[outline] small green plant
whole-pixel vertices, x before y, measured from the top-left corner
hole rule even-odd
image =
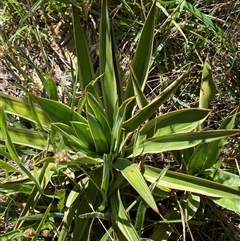
[[[6,174],[0,185],[0,190],[6,199],[13,198],[13,192],[17,192],[28,198],[20,213],[15,213],[12,230],[0,236],[2,240],[28,238],[34,240],[43,239],[48,229],[48,236],[52,236],[61,241],[70,240],[140,240],[145,237],[155,240],[164,240],[174,234],[174,223],[179,223],[186,227],[199,213],[203,196],[227,209],[239,212],[240,191],[236,175],[221,171],[216,165],[218,156],[226,138],[239,134],[239,130],[233,130],[237,109],[223,122],[219,130],[204,131],[204,124],[211,111],[207,109],[215,93],[216,89],[208,62],[204,62],[200,94],[199,107],[172,111],[159,116],[158,109],[188,77],[194,67],[189,67],[182,76],[175,80],[150,102],[144,94],[152,59],[156,10],[156,3],[153,2],[141,32],[133,59],[129,66],[130,73],[125,84],[120,70],[113,30],[109,21],[107,1],[102,0],[100,25],[99,66],[95,73],[77,9],[74,0],[72,9],[77,61],[75,84],[80,83],[82,94],[79,100],[75,99],[75,92],[70,106],[58,101],[56,86],[52,80],[43,82],[48,98],[37,96],[27,91],[27,99],[12,97],[0,94],[0,140],[6,144],[0,150],[3,157],[14,161],[18,167],[14,168],[4,161],[0,162]],[[171,171],[166,168],[161,169],[152,165],[153,161],[147,161],[147,157],[169,150],[182,167],[183,172]],[[163,201],[176,196],[176,191],[181,191],[185,194],[176,201],[179,205],[163,215],[159,207]],[[27,129],[22,126],[8,126],[7,122],[12,114],[31,122],[32,129]],[[31,171],[24,166],[24,158],[20,159],[20,153],[30,151],[35,160]],[[153,212],[154,221],[147,217],[148,212]],[[13,172],[20,175],[8,175]],[[226,177],[230,181],[226,183]]]

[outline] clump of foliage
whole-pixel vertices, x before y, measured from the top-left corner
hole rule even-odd
[[[73,75],[73,90],[71,103],[65,104],[59,100],[56,83],[38,72],[44,88],[44,97],[36,95],[22,86],[27,98],[12,97],[4,94],[0,95],[0,139],[3,144],[0,149],[2,157],[1,166],[6,175],[1,178],[0,190],[5,201],[12,204],[3,211],[11,214],[13,227],[0,236],[2,240],[30,238],[37,240],[52,238],[58,240],[140,240],[145,237],[154,240],[177,240],[180,236],[194,240],[191,229],[196,225],[201,225],[206,217],[205,205],[212,207],[216,204],[228,210],[240,212],[239,206],[240,196],[238,175],[220,169],[218,157],[228,137],[238,135],[240,131],[234,127],[238,109],[233,110],[223,121],[218,130],[205,130],[206,121],[212,111],[208,108],[216,93],[216,86],[212,77],[211,67],[208,61],[203,62],[201,85],[199,91],[199,108],[187,108],[160,114],[159,109],[187,79],[196,66],[186,67],[182,75],[170,83],[152,100],[146,99],[145,89],[154,57],[154,37],[157,19],[166,9],[157,1],[152,2],[138,38],[136,50],[125,74],[120,66],[114,33],[109,17],[107,1],[101,0],[100,28],[99,33],[100,40],[98,52],[99,68],[94,68],[79,14],[79,5],[72,0],[72,12],[77,61],[76,70],[72,69]],[[174,170],[170,171],[168,166],[161,168],[154,162],[154,155],[169,151],[181,168],[181,171]],[[190,3],[182,2],[179,6],[193,12],[197,11]],[[31,123],[31,128],[27,129],[20,121],[14,122],[16,116]],[[76,90],[79,83],[81,87],[81,98],[76,98]],[[29,170],[25,164],[26,160],[31,158],[32,166]],[[208,19],[208,24],[218,33],[219,29]],[[194,12],[203,21],[207,16]],[[5,160],[13,160],[16,165],[12,166]],[[8,60],[14,64],[14,58],[9,55]],[[170,208],[168,202],[174,201],[175,205]],[[21,211],[11,208],[15,206],[20,207]],[[233,230],[229,229],[229,234],[233,236]],[[25,202],[22,206],[21,199]]]

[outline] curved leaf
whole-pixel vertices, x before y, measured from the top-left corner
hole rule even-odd
[[[157,213],[159,214],[159,212],[155,201],[149,188],[140,171],[136,165],[135,164],[131,164],[127,159],[119,158],[113,163],[114,168],[115,168],[120,171],[121,171],[122,174],[135,190],[138,192],[142,199],[144,199],[147,204]]]
[[[206,143],[214,141],[231,136],[235,135],[240,134],[240,130],[215,130],[217,131],[196,132],[171,134],[153,138],[151,138],[144,140],[139,144],[137,152],[134,154],[137,155],[149,153],[156,153],[165,151],[176,150],[180,150],[188,148],[193,147],[202,143]],[[134,146],[132,144],[126,151],[126,156],[131,157],[133,154],[133,150]]]
[[[203,67],[202,75],[202,79],[200,91],[199,106],[201,108],[209,108],[210,103],[214,97],[216,92],[216,86],[212,76],[212,73],[210,64],[206,61],[205,60]]]
[[[194,176],[177,172],[167,171],[164,177],[158,181],[156,187],[161,186],[167,187],[173,189],[186,191],[198,194],[205,195],[209,197],[224,198],[235,199],[240,201],[240,190],[227,186],[208,180]],[[143,169],[143,175],[148,182],[155,183],[161,170],[161,169],[156,168],[145,165]]]
[[[87,118],[88,118],[89,126],[92,138],[96,149],[97,153],[101,154],[105,153],[109,153],[109,145],[106,138],[105,133],[103,130],[101,125],[97,119],[92,114],[88,113]]]
[[[110,196],[110,200],[112,209],[113,223],[116,223],[117,226],[122,233],[126,238],[129,241],[139,241],[141,240],[131,222],[127,215],[126,211],[122,203],[119,191],[117,193],[116,191]]]
[[[37,122],[35,119],[34,115],[31,111],[30,105],[29,105],[25,99],[17,97],[10,96],[8,95],[0,94],[0,107],[1,105],[4,109],[6,113],[8,113],[19,116],[27,120],[37,123]],[[46,114],[39,108],[35,105],[34,104],[34,109],[37,114],[37,115],[42,126],[46,127],[50,127],[50,121]]]
[[[139,41],[137,47],[133,60],[132,65],[132,69],[135,75],[136,79],[137,82],[138,80],[138,86],[143,90],[145,86],[151,62],[154,35],[155,19],[155,12],[156,8],[155,6],[155,2],[154,2],[150,10],[146,20],[143,27]],[[128,81],[127,87],[125,93],[125,99],[131,98],[134,94],[134,89],[133,87],[134,79],[132,81]],[[127,113],[127,117],[130,118],[131,116],[132,110],[134,106],[133,102],[131,105],[130,103]],[[131,78],[134,78],[134,77],[131,76]]]
[[[27,129],[24,129],[12,127],[8,127],[7,132],[8,130],[8,134],[11,140],[14,144],[23,145],[29,147],[35,148],[40,150],[44,150],[46,148],[47,144],[47,135],[46,135],[41,132],[36,131]],[[0,129],[0,139],[1,141],[5,141],[5,139]]]
[[[227,138],[223,138],[221,139],[213,142],[208,145],[208,144],[204,143],[197,147],[193,154],[192,155],[189,161],[185,157],[185,164],[186,162],[188,168],[188,172],[192,174],[197,174],[203,170],[211,168],[217,160],[224,145],[227,140]],[[229,114],[229,116],[224,120],[219,129],[231,129],[234,127],[236,116],[238,109],[239,108],[237,108]]]
[[[213,201],[217,204],[225,208],[234,212],[240,213],[240,204],[239,206],[240,200],[240,196],[239,199],[235,199],[225,198],[218,199],[212,198]]]
[[[153,119],[144,125],[140,131],[140,135],[147,135],[148,138],[154,136],[156,137],[173,133],[187,132],[196,129],[199,124],[206,120],[210,113],[210,110],[206,109],[202,109],[192,108],[191,109],[187,109],[179,110],[164,114]]]
[[[50,118],[52,122],[60,122],[65,124],[70,125],[70,121],[78,121],[83,123],[87,123],[87,122],[81,115],[74,111],[69,107],[68,106],[56,101],[32,95],[31,96],[35,102],[39,105],[45,114]]]
[[[123,128],[130,132],[135,130],[136,129],[145,121],[152,116],[159,107],[162,103],[163,104],[166,99],[171,96],[174,92],[182,83],[190,73],[194,67],[190,68],[190,69],[171,84],[157,97],[150,103],[139,111],[138,113],[123,123]]]

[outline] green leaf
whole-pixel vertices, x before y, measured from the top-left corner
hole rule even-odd
[[[136,95],[136,100],[139,107],[141,109],[147,105],[148,103],[148,102],[142,90],[135,73],[134,72],[134,71],[130,65],[131,75],[131,80],[133,84],[134,91],[135,97]]]
[[[104,105],[108,118],[109,125],[112,127],[113,123],[113,119],[114,111],[115,107],[118,100],[117,97],[117,87],[115,73],[114,64],[113,59],[114,55],[112,51],[112,44],[110,27],[109,20],[107,2],[107,0],[102,0],[101,16],[100,25],[100,49],[99,47],[100,74],[104,74],[101,78],[101,83],[103,98]]]
[[[16,150],[13,144],[13,142],[20,144],[27,145],[37,148],[42,147],[43,149],[46,148],[46,141],[44,137],[39,135],[41,134],[36,135],[37,132],[22,129],[14,128],[15,127],[8,128],[6,122],[5,115],[3,107],[0,106],[0,140],[5,142],[5,144],[12,159],[18,164],[22,163],[21,162],[19,158]]]
[[[111,148],[112,152],[117,153],[121,150],[122,150],[123,145],[125,145],[124,136],[124,132],[122,128],[122,124],[125,118],[126,112],[127,107],[130,102],[135,98],[133,97],[124,101],[120,107],[118,108],[116,108],[115,113],[114,122],[112,130],[112,139]]]
[[[31,96],[36,103],[40,106],[43,111],[49,118],[53,122],[60,122],[65,124],[70,125],[70,121],[78,121],[83,123],[87,123],[87,122],[81,115],[76,112],[72,110],[67,106],[59,102],[52,100],[31,95]]]
[[[36,230],[36,232],[33,238],[32,237],[32,241],[36,241],[39,239],[37,239],[40,233],[44,226],[44,224],[46,221],[50,212],[52,205],[52,203],[50,203],[47,208],[40,221],[39,220],[39,224]]]
[[[111,168],[112,161],[112,157],[111,153],[109,154],[104,154],[103,157],[104,162],[103,167],[102,178],[101,189],[103,193],[103,197],[104,199],[100,207],[99,208],[100,211],[102,211],[104,210],[107,203],[107,194],[110,181]]]
[[[89,148],[90,146],[94,146],[94,143],[93,142],[89,142],[88,138],[86,136],[87,129],[89,128],[89,125],[84,123],[73,121],[72,120],[71,124],[75,133],[78,138],[79,142],[81,142],[83,146]],[[72,132],[69,132],[69,134],[73,134]],[[68,128],[67,126],[66,128]],[[71,127],[70,130],[71,131]],[[67,133],[67,130],[66,131]]]
[[[13,192],[13,191],[25,194],[30,194],[32,190],[32,185],[21,183],[23,182],[18,182],[22,180],[18,180],[15,184],[14,180],[12,183],[11,180],[5,179],[8,180],[2,183],[1,182],[0,184],[1,192],[4,193],[8,194],[9,192],[9,194]],[[1,181],[2,182],[2,179]]]
[[[118,51],[117,46],[115,40],[114,34],[114,30],[111,26],[111,34],[112,46],[113,60],[113,64],[115,72],[116,84],[118,100],[119,103],[116,103],[118,107],[123,101],[123,91],[124,93],[123,86],[123,82],[122,77],[120,71],[120,63],[117,53],[118,55]]]
[[[91,134],[93,141],[94,142],[97,153],[100,154],[109,153],[109,146],[103,129],[102,128],[102,127],[98,120],[92,114],[88,113],[87,116],[87,117],[89,124]]]
[[[198,109],[192,108],[190,109],[186,109],[174,111],[164,114],[153,119],[144,125],[140,131],[141,136],[142,135],[146,135],[149,139],[149,137],[155,137],[168,134],[192,131],[192,130],[196,129],[199,124],[206,120],[207,117],[209,116],[210,110],[204,109]]]
[[[142,230],[144,226],[144,222],[148,206],[147,205],[143,200],[140,200],[140,202],[138,206],[137,214],[136,216],[135,227],[139,234],[141,234]],[[155,183],[154,183],[149,186],[150,191],[153,192],[155,188],[157,183],[166,173],[168,169],[168,167],[165,167],[159,174],[159,176]],[[158,190],[160,189],[155,189]]]
[[[182,173],[168,171],[163,178],[158,181],[156,187],[162,186],[177,190],[181,190],[203,195],[210,197],[223,198],[235,199],[240,201],[240,191],[237,189],[217,183],[212,181],[197,177]],[[152,182],[150,183],[155,183],[161,170],[161,169],[156,168],[145,165],[143,169],[143,175],[147,181]]]
[[[84,34],[82,28],[79,15],[79,11],[77,7],[72,7],[73,13],[73,27],[75,40],[76,52],[79,76],[80,85],[82,90],[85,90],[88,85],[88,83],[89,85],[93,79],[94,81],[94,73],[92,63],[89,52]]]
[[[225,208],[234,212],[240,213],[240,207],[239,202],[240,204],[240,198],[238,199],[222,198],[218,199],[214,198],[211,199],[217,204]]]
[[[191,13],[196,17],[202,21],[205,25],[211,28],[216,32],[220,34],[222,34],[222,29],[212,21],[213,17],[210,15],[205,14],[199,10],[199,9],[195,7],[190,3],[186,1],[184,1],[184,5],[185,9]]]
[[[102,128],[105,134],[105,136],[109,144],[111,143],[111,132],[109,124],[107,120],[107,118],[106,114],[103,109],[103,108],[100,103],[96,100],[92,94],[88,93],[87,94],[87,101],[93,112],[94,116],[101,125]]]
[[[213,181],[229,186],[238,187],[240,187],[240,179],[239,175],[234,174],[227,171],[225,171],[221,169],[215,169],[210,176],[211,177]]]
[[[0,106],[2,106],[4,108],[5,112],[10,114],[19,116],[27,120],[37,123],[37,122],[35,119],[34,115],[31,111],[30,105],[29,105],[25,99],[17,97],[10,96],[8,95],[0,94]],[[40,108],[35,105],[34,104],[34,109],[37,114],[37,115],[42,126],[47,127],[51,126],[50,125],[50,121],[48,117],[46,115]]]
[[[8,131],[9,138],[11,139],[14,144],[23,145],[28,147],[32,147],[37,149],[42,150],[46,149],[47,143],[47,135],[41,132],[36,131],[28,129],[24,129],[12,127],[8,127],[7,131]],[[6,141],[2,132],[1,130],[0,132],[0,140],[5,141]]]
[[[5,146],[3,149],[1,146],[0,151],[0,155],[7,159],[11,159],[11,157],[7,151],[3,150],[4,148],[5,150]]]
[[[184,208],[186,221],[188,221],[194,217],[200,205],[200,196],[198,195],[196,195],[192,193],[187,193],[187,196],[185,200],[184,201],[185,206]]]
[[[15,231],[10,231],[6,233],[2,234],[0,234],[0,237],[2,241],[8,241],[12,239],[15,240],[20,240],[21,237],[22,239],[23,234],[23,230],[13,230]]]
[[[74,132],[73,128],[65,124],[61,123],[56,123],[52,124],[52,125],[57,131],[68,139],[75,143],[79,146],[80,150],[77,151],[82,151],[85,153],[91,152],[89,151],[91,150],[95,151],[94,150],[89,142],[86,143],[84,140],[85,139],[79,138],[77,137],[75,132]],[[87,144],[88,144],[88,146],[84,145]]]
[[[69,233],[69,231],[71,227],[72,221],[74,218],[81,199],[80,200],[82,192],[81,194],[78,190],[78,192],[72,190],[68,196],[66,202],[66,211],[64,212],[63,223],[61,230],[59,234],[58,241],[63,241],[67,240],[67,237]]]
[[[147,18],[144,24],[139,41],[137,47],[133,60],[132,64],[132,68],[135,75],[136,79],[138,82],[138,86],[143,90],[145,86],[151,62],[154,35],[155,19],[155,2],[154,2],[150,10]],[[132,81],[128,81],[127,87],[125,93],[125,99],[127,99],[133,96],[134,96],[133,81],[132,79]],[[130,118],[134,102],[128,107],[127,117]]]
[[[188,171],[191,174],[197,174],[206,169],[208,169],[212,167],[217,160],[222,149],[227,139],[228,138],[223,138],[221,139],[213,142],[209,144],[204,143],[198,146],[194,152],[193,153],[190,159],[186,158],[184,158],[187,165]],[[234,127],[236,115],[238,110],[238,108],[237,108],[229,114],[229,115],[223,122],[219,128],[220,130],[227,129],[231,129]]]
[[[142,141],[139,146],[137,154],[140,155],[140,154],[155,153],[166,151],[176,150],[180,150],[188,148],[193,147],[202,143],[206,143],[214,141],[231,136],[235,135],[240,134],[240,130],[215,130],[217,131],[196,132],[171,134],[153,138],[150,138]],[[130,158],[133,154],[133,148],[135,148],[131,145],[126,151],[126,156]]]
[[[39,199],[43,194],[43,192],[48,184],[51,178],[53,173],[51,169],[53,164],[46,162],[45,162],[43,166],[41,168],[40,172],[37,172],[34,176],[21,164],[20,163],[20,168],[22,168],[29,178],[29,179],[33,181],[35,185],[34,186],[29,196],[26,204],[23,209],[19,218],[16,222],[14,228],[18,229],[22,226],[24,221],[21,221],[21,217],[27,216],[31,209],[35,206]]]
[[[77,166],[75,165],[80,165],[97,164],[102,164],[103,162],[103,160],[99,158],[96,158],[87,156],[79,155],[77,152],[77,155],[72,155],[70,158],[71,161],[69,161],[65,164],[68,166],[73,165]],[[65,165],[64,162],[63,165]]]
[[[110,201],[112,209],[112,222],[116,224],[119,229],[128,241],[139,241],[141,240],[131,222],[123,205],[121,199],[119,191],[114,191],[110,197]]]
[[[86,201],[86,198],[81,198],[81,200],[79,201],[75,211],[74,226],[74,228],[71,235],[72,236],[72,240],[90,240],[89,238],[89,234],[93,232],[93,228],[91,224],[92,220],[89,218],[80,218],[81,216],[80,215],[82,214],[89,213],[93,211],[92,209],[98,205],[99,200],[99,192],[96,186],[98,186],[99,181],[95,172],[92,172],[90,177],[88,177],[88,186],[81,192],[86,195],[87,199]],[[73,221],[71,220],[70,224]]]
[[[206,61],[205,62],[203,66],[202,77],[201,87],[200,90],[199,107],[202,108],[209,108],[210,103],[214,97],[216,93],[216,86],[212,76],[212,73],[210,64]]]
[[[113,163],[113,167],[118,170],[121,171],[122,174],[134,189],[138,192],[142,199],[146,200],[145,201],[155,212],[159,214],[159,212],[155,201],[149,188],[140,171],[136,165],[130,163],[127,159],[119,158]]]
[[[193,155],[189,158],[185,155],[183,156],[185,163],[187,166],[188,173],[193,175],[195,174],[199,174],[202,170],[206,169],[204,167],[204,163],[206,163],[206,160],[208,156],[208,151],[210,150],[210,146],[214,143],[213,142],[209,144],[207,143],[202,143],[196,147],[196,148],[192,154]],[[215,162],[215,160],[212,160],[211,162],[212,164],[212,161]]]
[[[171,84],[161,93],[159,97],[156,97],[153,101],[143,108],[135,115],[123,123],[123,128],[130,132],[136,129],[145,121],[152,116],[159,107],[162,103],[163,104],[166,99],[171,96],[174,92],[182,83],[190,73],[192,71],[193,67],[185,73],[176,80]]]
[[[0,160],[0,169],[2,169],[6,172],[8,173],[9,172],[16,172],[16,173],[21,172],[8,163],[6,161]]]
[[[49,97],[49,98],[53,100],[58,101],[58,93],[55,81],[51,78],[48,78],[47,83],[47,89]]]

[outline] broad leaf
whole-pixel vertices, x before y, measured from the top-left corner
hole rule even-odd
[[[83,139],[77,137],[75,132],[74,132],[73,128],[65,124],[61,123],[55,123],[51,125],[54,126],[52,127],[58,131],[58,132],[64,136],[69,140],[73,142],[78,145],[79,150],[77,151],[83,151],[85,153],[89,153],[91,150],[94,151],[93,145],[92,147],[90,142],[86,143]],[[84,145],[87,144],[88,144],[88,146]]]
[[[30,106],[28,102],[22,98],[10,96],[8,95],[0,94],[0,107],[1,105],[4,109],[6,113],[10,113],[10,114],[19,116],[27,120],[37,123],[33,114],[31,111],[31,110]],[[35,105],[34,104],[34,109],[37,114],[37,115],[42,126],[47,127],[51,126],[50,125],[50,121],[46,114],[39,108]]]
[[[202,143],[206,143],[214,141],[231,136],[235,135],[240,134],[240,130],[215,130],[217,131],[196,132],[171,134],[153,138],[150,138],[142,141],[140,144],[137,152],[136,155],[151,153],[156,153],[166,151],[176,150],[180,150],[188,148],[193,147]],[[134,146],[132,144],[126,151],[126,156],[131,157],[132,155]]]
[[[87,101],[92,110],[92,112],[97,120],[101,126],[101,129],[104,131],[105,135],[106,138],[109,144],[111,143],[111,132],[109,124],[107,120],[107,117],[105,112],[103,108],[100,103],[96,100],[92,94],[88,93],[87,94]]]
[[[59,102],[48,99],[35,96],[31,95],[31,96],[36,103],[40,106],[43,111],[49,118],[53,122],[60,122],[65,124],[70,125],[70,121],[78,121],[83,123],[87,123],[87,122],[81,115],[76,112],[72,110],[67,106]]]
[[[105,133],[101,125],[98,120],[94,116],[89,113],[88,112],[87,117],[89,124],[89,126],[92,138],[95,145],[96,150],[98,154],[110,153],[109,152],[109,145],[106,138]]]
[[[113,222],[115,223],[127,240],[132,241],[140,241],[140,238],[137,233],[130,220],[127,215],[126,211],[122,203],[119,191],[115,191],[110,197],[110,199],[112,210]]]
[[[238,199],[222,198],[218,199],[212,198],[213,201],[217,204],[225,208],[234,212],[240,213],[240,207],[239,202],[240,204],[240,198]]]
[[[197,174],[206,169],[207,169],[211,168],[216,161],[227,139],[228,138],[223,138],[221,139],[213,142],[209,144],[204,143],[200,145],[196,148],[192,154],[191,158],[189,160],[185,155],[184,158],[185,162],[187,165],[188,172],[191,174]],[[234,127],[236,115],[238,110],[238,108],[237,108],[229,114],[229,116],[224,120],[219,129],[231,129]]]
[[[47,135],[41,132],[36,131],[29,129],[25,129],[12,127],[8,127],[8,134],[14,144],[22,145],[38,149],[40,150],[44,150],[46,148],[47,142]],[[5,139],[2,132],[0,130],[0,140],[5,141]]]
[[[176,172],[168,171],[163,178],[158,181],[156,187],[162,186],[177,190],[181,190],[208,196],[209,197],[224,198],[235,199],[240,201],[240,190],[227,186],[208,180],[186,174]],[[157,168],[155,168],[145,165],[143,169],[143,175],[148,182],[155,183],[161,170]]]
[[[192,193],[187,193],[187,196],[183,203],[184,205],[185,213],[185,217],[187,221],[188,221],[194,217],[200,205],[200,196]]]
[[[229,186],[236,187],[240,187],[240,179],[239,175],[225,171],[221,169],[215,169],[217,170],[213,170],[212,174],[208,177],[211,177],[213,181]]]
[[[131,164],[127,159],[119,158],[113,163],[114,168],[115,168],[120,171],[121,171],[122,174],[135,190],[138,192],[142,199],[144,199],[147,204],[157,213],[159,214],[159,212],[155,201],[149,188],[140,171],[136,165],[135,164]]]
[[[156,97],[153,101],[143,108],[135,115],[123,123],[123,127],[128,131],[132,131],[136,129],[145,121],[152,116],[162,103],[163,104],[167,99],[167,98],[171,96],[174,92],[182,83],[190,73],[191,72],[193,68],[189,70],[181,76],[171,84],[161,93],[159,97]]]
[[[153,119],[144,125],[140,131],[141,136],[142,135],[146,135],[149,139],[149,137],[155,137],[174,133],[187,132],[189,132],[195,129],[201,123],[206,120],[207,117],[209,116],[210,110],[204,109],[197,109],[191,108],[193,109],[187,109],[175,111],[173,111],[169,113],[164,114]]]

